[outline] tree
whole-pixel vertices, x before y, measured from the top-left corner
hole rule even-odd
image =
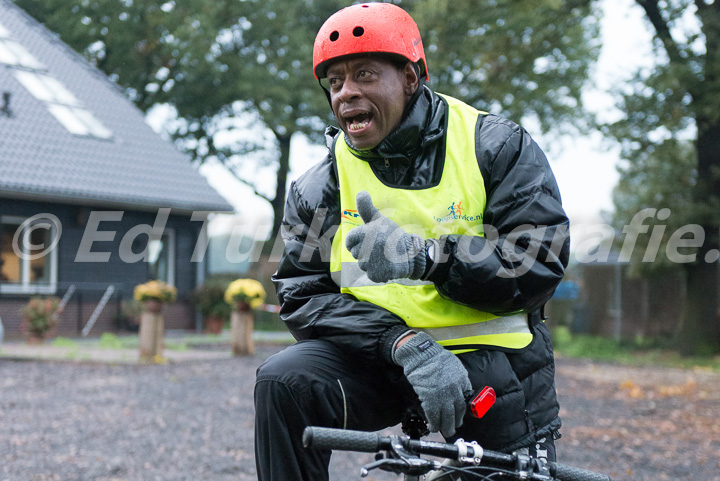
[[[598,32],[598,15],[591,0],[420,0],[410,4],[424,37],[431,79],[438,90],[465,100],[480,109],[508,117],[519,122],[534,116],[543,132],[562,132],[582,124],[591,125],[593,120],[584,109],[581,97],[583,87],[587,84],[589,71],[599,53]]]
[[[241,181],[251,186],[256,194],[271,203],[274,215],[272,238],[278,233],[283,211],[289,168],[290,141],[294,133],[301,132],[319,141],[324,125],[330,117],[326,99],[313,77],[310,62],[315,34],[324,20],[345,3],[337,0],[288,2],[277,0],[220,1],[204,0],[16,0],[17,4],[60,35],[62,39],[93,62],[123,88],[126,95],[145,111],[158,104],[168,104],[175,108],[181,121],[174,123],[172,134],[180,146],[199,164],[213,159],[221,162]],[[243,173],[247,168],[248,160],[276,165],[276,183],[274,196],[265,195]],[[247,130],[248,118],[255,121],[270,131],[270,139],[261,129]],[[270,150],[270,155],[255,157],[247,155],[258,150]]]
[[[328,16],[349,2],[336,0],[256,0],[234,1],[188,0],[14,0],[114,79],[143,111],[161,102],[174,106],[181,120],[174,130],[175,140],[199,162],[217,159],[245,182],[242,171],[252,157],[245,155],[270,143],[271,153],[264,161],[277,165],[277,180],[274,197],[255,192],[272,204],[274,215],[273,237],[279,230],[287,185],[290,138],[299,131],[318,141],[331,111],[311,72],[312,46],[316,32]],[[584,117],[580,92],[596,54],[597,17],[591,7],[592,0],[404,0],[401,5],[415,16],[424,34],[432,81],[443,92],[463,98],[478,107],[519,120],[534,115],[544,131],[557,131]],[[243,136],[239,123],[249,115],[271,131],[270,139]],[[227,131],[238,133],[240,138],[228,143]]]
[[[643,208],[658,208],[652,223],[668,225],[670,233],[685,226],[687,233],[680,238],[694,247],[679,249],[687,257],[681,258],[687,281],[686,310],[677,341],[682,353],[720,352],[720,327],[718,295],[718,264],[720,224],[720,102],[720,2],[709,0],[637,0],[654,32],[655,67],[638,72],[620,94],[619,109],[627,114],[625,118],[614,124],[604,126],[604,132],[620,142],[623,158],[627,161],[621,170],[621,181],[615,193],[616,214],[614,223],[619,227],[628,224],[633,215]],[[663,262],[643,267],[668,267],[674,259],[667,259]],[[643,241],[647,251],[652,235],[646,235]]]

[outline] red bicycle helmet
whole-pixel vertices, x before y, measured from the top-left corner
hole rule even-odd
[[[347,7],[337,12],[327,19],[320,29],[315,40],[313,52],[313,71],[316,79],[325,78],[328,62],[343,56],[365,53],[379,53],[398,56],[419,64],[421,73],[427,80],[428,76],[425,54],[419,30],[415,22],[408,13],[398,6],[387,3],[367,3]]]

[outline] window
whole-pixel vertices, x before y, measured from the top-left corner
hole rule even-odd
[[[10,36],[10,32],[0,23],[0,38],[6,38]]]
[[[112,133],[105,127],[86,109],[82,105],[76,97],[58,81],[50,76],[30,71],[19,70],[14,73],[18,81],[36,98],[46,103],[48,110],[70,133],[107,139],[112,137]]]
[[[46,75],[41,75],[35,72],[21,71],[16,71],[16,77],[30,93],[38,99],[43,101],[78,106],[81,104],[74,95],[55,79]]]
[[[50,294],[55,292],[57,281],[57,245],[59,238],[59,220],[55,217],[48,218],[48,214],[44,214],[42,218],[37,216],[26,219],[15,217],[0,217],[0,292],[7,293],[35,293]]]
[[[163,281],[174,287],[175,265],[175,231],[166,228],[165,232],[160,239],[150,239],[148,246],[148,265],[149,271],[148,275],[149,279]]]
[[[0,254],[0,282],[5,283],[9,282],[16,283],[20,283],[22,278],[21,271],[21,260],[13,248],[13,237],[14,233],[20,224],[8,223],[0,224],[0,245],[1,249]]]
[[[10,32],[0,24],[0,64],[5,64],[15,68],[15,75],[18,81],[36,98],[44,102],[51,115],[72,134],[87,136],[103,139],[108,139],[112,138],[112,132],[108,129],[60,82],[47,73],[47,68],[28,51],[24,46],[10,38]]]
[[[40,62],[20,44],[11,40],[6,38],[2,38],[1,27],[0,28],[0,62],[9,65],[23,67],[30,69],[45,69],[44,65]]]

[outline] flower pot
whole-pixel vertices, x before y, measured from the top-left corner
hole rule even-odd
[[[156,299],[150,299],[145,301],[145,309],[149,312],[153,313],[154,314],[159,314],[162,310],[163,303],[160,301]]]
[[[208,332],[212,334],[221,334],[224,324],[224,320],[220,317],[214,316],[210,316],[205,319],[206,324]]]
[[[28,345],[39,345],[44,344],[46,336],[46,332],[34,332],[28,331],[25,336],[25,340]]]
[[[247,312],[251,311],[251,309],[250,304],[244,301],[238,301],[236,305],[236,308],[238,312]]]

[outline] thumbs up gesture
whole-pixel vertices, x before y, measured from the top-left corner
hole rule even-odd
[[[393,221],[380,213],[378,209],[373,205],[370,194],[364,190],[357,194],[356,200],[358,212],[365,224],[351,229],[346,239],[346,247],[357,261],[359,266],[373,282],[384,283],[392,279],[408,278],[413,279],[420,279],[424,273],[426,265],[425,246],[426,241],[419,235],[408,233]]]

